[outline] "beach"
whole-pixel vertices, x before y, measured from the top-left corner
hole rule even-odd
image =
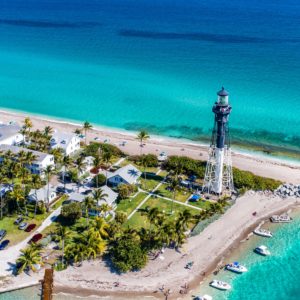
[[[255,174],[265,177],[269,177],[286,182],[296,184],[300,182],[300,163],[268,157],[261,155],[252,155],[244,153],[233,152],[232,155],[233,166],[245,170],[253,172]],[[158,154],[164,151],[169,155],[184,155],[196,159],[207,160],[208,156],[208,146],[191,142],[192,141],[155,136],[148,140],[142,151],[148,153]],[[130,155],[140,154],[140,149],[139,142],[136,138],[136,134],[134,132],[118,130],[96,126],[87,135],[87,141],[93,141],[97,137],[102,143],[105,139],[110,143],[118,146],[121,150]],[[26,115],[31,118],[34,128],[38,129],[42,129],[46,126],[50,126],[55,130],[61,132],[74,132],[75,129],[82,127],[82,124],[59,120],[22,113],[0,110],[0,121],[6,123],[13,121],[22,124]],[[125,146],[119,146],[123,141],[127,141]]]
[[[70,267],[66,270],[55,274],[55,293],[70,293],[74,295],[85,297],[92,295],[102,296],[111,295],[123,296],[126,300],[134,292],[135,297],[150,296],[160,299],[165,299],[161,289],[170,290],[170,298],[175,299],[181,298],[180,290],[183,285],[187,284],[192,291],[205,276],[210,274],[222,260],[223,256],[228,256],[231,250],[238,246],[239,242],[245,238],[261,221],[276,213],[284,212],[291,208],[299,206],[299,199],[292,198],[286,199],[261,193],[250,192],[239,198],[235,204],[223,215],[216,221],[207,226],[203,232],[196,236],[189,238],[187,242],[179,252],[172,249],[166,249],[163,255],[164,260],[157,259],[149,262],[145,269],[138,272],[132,272],[120,275],[110,271],[103,261],[84,262],[81,267]],[[195,262],[191,270],[185,269],[185,265],[191,261]],[[256,216],[251,215],[255,211],[257,212]]]
[[[179,252],[172,249],[166,249],[163,255],[164,259],[151,260],[145,269],[138,272],[132,272],[120,275],[111,271],[104,261],[100,260],[85,262],[79,267],[70,267],[64,271],[55,273],[55,294],[65,293],[85,297],[92,295],[112,296],[127,298],[149,296],[157,298],[164,298],[163,292],[170,289],[170,297],[176,299],[182,297],[179,292],[183,284],[187,284],[192,291],[207,274],[212,272],[223,258],[234,248],[263,220],[275,213],[283,212],[298,205],[299,198],[281,198],[270,193],[255,192],[249,191],[243,196],[238,198],[234,204],[216,221],[212,223],[200,234],[190,238]],[[247,155],[240,153],[233,153],[233,165],[240,168],[262,176],[274,178],[285,182],[300,183],[300,167],[285,161],[274,160],[258,156]],[[170,155],[184,155],[194,158],[203,160],[207,158],[207,146],[194,144],[184,140],[156,137],[152,137],[143,148],[143,152],[158,154],[163,150]],[[141,150],[133,132],[123,132],[105,128],[95,127],[92,131],[87,133],[88,141],[93,141],[97,136],[100,141],[107,140],[111,143],[117,145],[127,154],[139,154]],[[72,132],[82,125],[56,120],[52,120],[37,116],[29,115],[35,129],[42,129],[46,126],[51,126],[55,131]],[[17,288],[28,285],[37,284],[44,274],[40,272],[30,276],[23,274],[16,278],[10,276],[1,282],[0,291]],[[27,114],[2,111],[0,121],[6,123],[12,121],[22,123]],[[190,261],[195,261],[192,270],[188,270],[183,267]],[[119,146],[123,141],[127,142],[125,146]],[[251,215],[255,211],[257,212],[256,216]]]

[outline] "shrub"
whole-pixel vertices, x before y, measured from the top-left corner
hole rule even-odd
[[[118,187],[119,198],[120,197],[122,199],[128,198],[132,193],[137,192],[138,189],[136,185],[132,184],[133,185],[125,184],[120,184]]]
[[[82,209],[80,203],[76,202],[72,202],[72,203],[62,206],[61,215],[68,221],[72,223],[73,223],[82,216]]]
[[[199,177],[200,178],[204,178],[205,173],[206,163],[205,161],[195,160],[191,158],[184,156],[170,156],[164,163],[163,165],[165,169],[169,171],[173,171],[178,170],[189,176],[191,175],[195,175]]]
[[[37,206],[37,211],[36,209],[37,214],[44,214],[46,211],[46,207],[44,201],[38,201]]]
[[[262,177],[254,174],[248,171],[244,171],[236,168],[233,168],[233,174],[234,184],[235,188],[240,189],[244,192],[250,189],[258,191],[259,190],[269,190],[273,191],[277,188],[283,183],[279,181],[274,179]]]
[[[114,145],[103,143],[92,142],[85,148],[84,153],[87,156],[93,156],[95,157],[99,152],[99,148],[103,151],[109,152],[114,156],[124,156],[124,154],[119,148]]]
[[[143,268],[147,263],[148,258],[146,252],[142,250],[140,243],[134,239],[130,237],[125,237],[115,243],[114,247],[111,247],[111,253],[112,261],[115,267],[121,272],[135,271]]]
[[[100,187],[104,185],[105,185],[106,181],[106,179],[105,175],[101,174],[96,175],[93,179],[93,182],[94,186],[97,186],[97,182],[98,183],[98,187]]]
[[[128,160],[133,162],[137,164],[141,164],[141,161],[142,157],[146,160],[146,165],[149,167],[157,167],[158,165],[158,159],[156,155],[152,154],[146,154],[142,156],[139,155],[130,156],[128,159]]]

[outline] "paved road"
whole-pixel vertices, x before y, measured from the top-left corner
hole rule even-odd
[[[61,209],[61,207],[59,207],[48,216],[38,228],[38,229],[29,235],[26,239],[15,245],[7,248],[6,250],[0,251],[0,276],[3,276],[10,275],[12,271],[12,267],[15,263],[20,254],[20,250],[25,248],[27,245],[29,240],[37,233],[41,232],[53,222],[57,217],[60,213]]]

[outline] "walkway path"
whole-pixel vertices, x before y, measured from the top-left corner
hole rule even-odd
[[[20,250],[25,248],[27,245],[29,240],[36,234],[41,232],[53,222],[59,215],[61,211],[61,207],[59,207],[48,216],[42,223],[35,232],[31,233],[28,237],[19,243],[13,246],[7,248],[6,250],[0,251],[0,276],[3,276],[10,275],[14,266],[15,263],[20,254]]]

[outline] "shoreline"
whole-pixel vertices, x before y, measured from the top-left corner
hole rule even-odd
[[[264,159],[280,163],[281,164],[292,165],[297,164],[300,168],[300,161],[297,156],[295,157],[290,154],[295,151],[287,149],[287,156],[267,154],[263,152],[264,144],[262,144],[262,149],[257,151],[257,146],[251,146],[251,142],[248,143],[239,145],[235,145],[232,150],[232,153],[238,155],[247,156],[259,159]],[[69,125],[78,128],[82,127],[82,123],[80,121],[52,116],[41,115],[30,112],[21,111],[5,108],[0,107],[0,114],[9,115],[13,117],[23,117],[23,119],[27,116],[31,118],[56,125]],[[158,143],[171,142],[176,142],[176,143],[192,147],[194,146],[204,148],[209,148],[209,143],[199,140],[199,141],[191,139],[186,138],[174,137],[164,135],[150,134],[152,140]],[[126,137],[135,138],[137,132],[135,131],[127,130],[123,128],[110,127],[108,126],[97,124],[93,125],[92,131],[100,132],[105,134],[122,135],[126,140]],[[278,146],[270,146],[275,148]],[[278,148],[282,148],[279,145]]]
[[[233,166],[245,170],[250,171],[257,175],[265,177],[269,177],[289,183],[300,183],[300,161],[295,161],[282,160],[277,158],[267,157],[263,155],[254,155],[251,153],[245,153],[232,151],[232,156]],[[174,155],[187,156],[196,159],[203,160],[207,160],[208,156],[208,145],[198,143],[188,140],[159,136],[152,136],[146,143],[144,153],[158,154],[164,150],[169,155]],[[117,145],[123,151],[131,155],[140,154],[139,142],[135,139],[135,133],[126,131],[118,130],[111,128],[96,126],[88,133],[88,141],[93,141],[97,137],[102,141],[107,138],[111,144]],[[41,129],[46,126],[50,126],[59,131],[66,132],[72,132],[77,128],[82,126],[78,123],[71,123],[65,120],[57,120],[19,112],[12,112],[4,110],[0,110],[0,121],[6,123],[13,120],[20,124],[22,124],[26,116],[30,117],[33,123],[34,128]],[[126,146],[119,146],[123,141],[127,142]]]
[[[199,235],[189,238],[179,254],[173,249],[166,250],[171,257],[171,261],[177,261],[172,266],[166,262],[150,261],[145,269],[156,267],[151,265],[159,263],[157,272],[149,273],[149,270],[143,270],[120,275],[116,281],[114,273],[113,275],[101,261],[97,261],[85,262],[82,267],[69,267],[66,271],[55,272],[54,281],[54,296],[64,295],[65,296],[75,296],[74,299],[87,298],[107,297],[109,299],[129,299],[133,297],[137,299],[163,299],[166,297],[159,291],[159,287],[166,282],[170,284],[165,284],[166,288],[170,288],[172,292],[168,299],[190,299],[194,292],[205,280],[209,276],[224,263],[223,263],[233,252],[241,246],[243,241],[247,239],[258,225],[266,222],[271,215],[299,209],[300,205],[300,200],[296,198],[283,199],[273,195],[266,195],[262,193],[255,193],[250,191],[245,195],[237,199],[238,203],[233,204],[220,218],[207,226]],[[231,219],[230,215],[236,215],[235,211],[241,208],[247,208],[248,219],[244,222],[242,217],[237,219],[243,222],[234,230],[239,232],[237,234],[231,230],[230,234],[221,244],[217,243],[218,247],[212,247],[213,250],[207,249],[203,251],[202,257],[199,258],[195,252],[200,249],[197,245],[203,245],[203,242],[209,243],[209,236],[219,232]],[[39,281],[43,275],[40,271],[32,276],[36,282],[31,281],[26,284],[19,285],[18,282],[23,282],[23,279],[29,280],[28,276],[23,273],[17,282],[15,277],[7,277],[8,281],[7,284],[15,287],[6,288],[1,285],[0,294],[39,285]],[[200,259],[200,263],[196,262],[191,271],[186,271],[183,267],[187,261],[193,261],[193,259]],[[186,282],[189,286],[187,294],[181,296],[178,292],[178,288]],[[255,217],[248,215],[256,206],[256,204],[266,201],[261,207],[257,208],[258,215]],[[115,287],[113,283],[120,280],[121,284],[120,287]],[[137,285],[137,283],[147,282],[148,279],[148,284]],[[103,285],[100,288],[97,277]],[[253,203],[243,204],[247,201],[253,201]],[[178,273],[178,264],[182,265]],[[97,263],[102,270],[96,267]],[[188,248],[186,252],[183,248]],[[186,255],[181,255],[184,251]],[[272,199],[276,202],[271,203]],[[253,197],[256,202],[254,204]]]
[[[183,248],[189,248],[184,255],[176,253],[176,251],[167,249],[164,255],[167,261],[160,262],[158,267],[156,262],[150,261],[145,269],[138,272],[139,274],[130,273],[121,275],[119,279],[123,286],[116,288],[113,284],[117,277],[108,270],[100,263],[86,264],[79,268],[73,268],[56,274],[55,279],[55,294],[64,293],[75,295],[114,296],[118,296],[121,292],[125,300],[128,292],[131,295],[134,290],[135,297],[147,297],[151,296],[157,299],[164,299],[163,295],[159,290],[160,286],[164,285],[166,289],[170,288],[172,292],[168,299],[188,299],[199,284],[204,281],[206,277],[216,270],[221,263],[239,246],[260,223],[267,220],[271,215],[288,211],[299,207],[299,199],[292,198],[288,199],[280,199],[274,196],[264,199],[256,192],[254,196],[257,202],[274,199],[274,203],[266,203],[266,208],[260,207],[257,218],[248,213],[254,210],[255,206],[250,204],[247,211],[248,219],[244,222],[243,217],[237,217],[241,224],[236,224],[237,227],[231,225],[230,232],[226,232],[227,236],[223,240],[216,237],[217,240],[212,247],[206,246],[206,250],[200,247],[205,243],[209,244],[211,234],[215,239],[214,234],[221,232],[225,225],[230,226],[227,221],[236,213],[236,209],[247,208],[242,202],[247,198],[250,202],[253,195],[251,193],[238,199],[239,203],[234,205],[223,215],[217,220],[209,225],[198,235],[194,237],[190,237]],[[186,283],[189,285],[189,292],[185,295],[180,295],[178,291],[180,286]],[[187,271],[183,268],[188,261],[195,261],[192,270]],[[137,275],[139,275],[139,280],[143,285],[137,285]],[[89,280],[90,272],[95,273]],[[202,256],[197,255],[201,248]],[[82,273],[86,274],[83,280]],[[74,293],[69,293],[71,289]],[[175,260],[176,264],[172,264]]]

